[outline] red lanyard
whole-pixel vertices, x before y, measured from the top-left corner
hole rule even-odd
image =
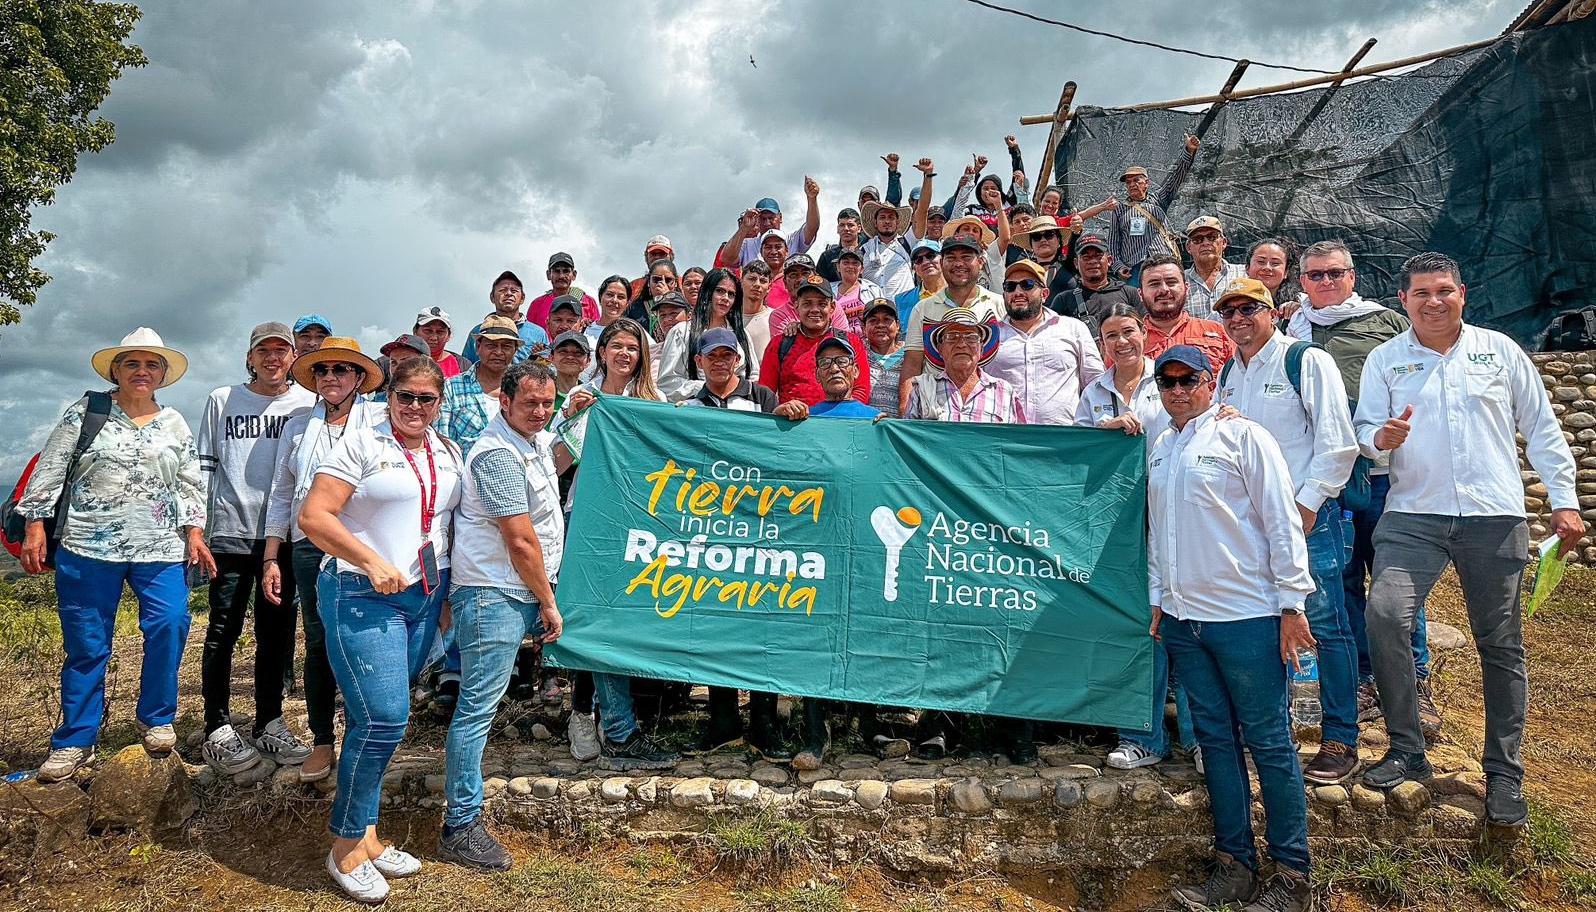
[[[437,482],[432,448],[430,444],[430,437],[424,436],[424,444],[429,468],[430,488],[424,483],[417,463],[410,451],[396,433],[395,439],[399,444],[421,488],[421,530],[424,537],[429,536],[436,505],[437,493]]]

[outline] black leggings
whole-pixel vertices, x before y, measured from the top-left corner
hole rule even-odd
[[[263,565],[264,542],[258,542],[250,554],[214,554],[218,572],[210,584],[208,596],[210,615],[203,648],[201,673],[205,731],[207,735],[229,722],[230,698],[233,654],[253,597],[256,639],[254,673],[255,707],[254,735],[258,735],[266,724],[282,715],[284,666],[291,654],[294,638],[292,603],[295,593],[291,572],[284,571],[280,606],[268,602],[261,588]]]
[[[314,746],[333,745],[335,741],[333,724],[337,686],[327,657],[325,629],[318,610],[316,580],[324,553],[306,538],[283,547],[291,550],[291,560],[283,565],[285,588],[291,571],[299,596],[306,642],[304,682],[309,727],[312,733]]]

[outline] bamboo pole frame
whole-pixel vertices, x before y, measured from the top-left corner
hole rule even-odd
[[[1069,119],[1073,99],[1078,85],[1073,81],[1067,81],[1062,90],[1059,103],[1054,115],[1050,119],[1052,123],[1047,143],[1044,149],[1038,178],[1033,185],[1033,206],[1038,206],[1046,187],[1051,183],[1050,176],[1054,161],[1056,148],[1062,137]]]

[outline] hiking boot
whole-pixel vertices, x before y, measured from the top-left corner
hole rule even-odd
[[[679,754],[665,750],[656,745],[639,731],[635,731],[625,741],[618,743],[606,741],[601,746],[601,765],[609,769],[621,771],[640,769],[664,769],[675,765],[680,759]]]
[[[1121,740],[1117,747],[1108,753],[1106,761],[1107,765],[1115,769],[1128,770],[1140,768],[1156,764],[1164,759],[1161,755],[1151,752],[1141,745],[1128,740]]]
[[[254,739],[255,745],[262,755],[271,759],[280,765],[294,766],[302,764],[310,756],[311,748],[300,741],[286,726],[281,716],[267,724]]]
[[[1356,771],[1358,764],[1356,749],[1340,742],[1327,740],[1321,742],[1318,752],[1302,770],[1303,777],[1307,782],[1318,785],[1329,785],[1341,783],[1347,779]]]
[[[508,851],[488,832],[480,816],[467,825],[454,829],[446,827],[439,843],[438,852],[440,859],[481,871],[505,871],[511,869],[512,861]]]
[[[1525,825],[1528,815],[1527,803],[1523,797],[1521,783],[1502,775],[1487,775],[1486,814],[1487,822],[1493,826],[1515,828]]]
[[[882,760],[897,759],[907,756],[911,749],[910,742],[906,739],[893,737],[883,734],[877,734],[871,739],[870,748],[873,754]]]
[[[1442,716],[1434,701],[1429,677],[1424,677],[1417,680],[1417,697],[1421,731],[1426,741],[1432,743],[1439,739],[1442,727]]]
[[[582,713],[573,711],[570,716],[567,734],[572,758],[582,762],[590,761],[598,757],[601,751],[599,734],[595,716],[590,713]]]
[[[80,768],[92,760],[94,756],[94,747],[69,747],[52,750],[37,772],[38,781],[46,783],[61,781],[69,778]]]
[[[1307,877],[1300,873],[1282,866],[1266,882],[1253,900],[1242,907],[1242,912],[1307,912],[1312,906],[1312,889]]]
[[[255,767],[261,761],[261,755],[257,749],[245,741],[235,730],[231,724],[224,724],[207,736],[201,751],[203,760],[222,774],[233,775],[245,772]]]
[[[1010,764],[1016,766],[1026,766],[1036,763],[1039,759],[1039,754],[1034,741],[1029,738],[1024,738],[1014,742],[1006,749],[1005,754]]]
[[[946,737],[940,734],[924,740],[918,745],[915,753],[918,758],[924,760],[941,760],[947,756]]]
[[[802,771],[819,769],[830,746],[829,722],[825,716],[824,706],[817,700],[806,700],[804,706],[805,723],[807,732],[804,748],[795,756],[792,764],[794,769]]]
[[[1390,789],[1408,780],[1425,781],[1434,777],[1433,769],[1424,753],[1409,754],[1389,749],[1382,759],[1364,772],[1362,779],[1364,785],[1371,788]]]
[[[1171,895],[1188,910],[1213,910],[1230,903],[1238,903],[1251,897],[1256,887],[1256,876],[1248,867],[1223,853],[1218,853],[1210,864],[1208,878],[1200,885],[1177,887]]]
[[[142,723],[136,723],[145,749],[152,754],[164,754],[169,753],[176,748],[177,738],[173,726],[169,724],[146,726]]]
[[[1375,721],[1383,717],[1383,710],[1381,706],[1378,689],[1373,679],[1360,682],[1357,692],[1357,721],[1362,723]]]
[[[772,763],[790,763],[793,759],[793,751],[784,742],[774,725],[768,724],[756,717],[752,721],[744,742],[748,748],[765,761]]]

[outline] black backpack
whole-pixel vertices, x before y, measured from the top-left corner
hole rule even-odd
[[[1580,309],[1563,313],[1553,320],[1548,330],[1543,351],[1587,351],[1596,349],[1596,306],[1587,306]]]
[[[79,462],[108,420],[112,402],[109,392],[89,391],[84,394],[88,400],[86,411],[62,487],[59,493],[54,515],[43,520],[47,541],[46,567],[53,567],[61,531],[64,526],[69,503],[67,492]],[[17,503],[21,499],[41,454],[35,454],[9,497],[0,507],[0,533],[4,537],[6,548],[15,556],[20,554],[28,520],[17,511]]]

